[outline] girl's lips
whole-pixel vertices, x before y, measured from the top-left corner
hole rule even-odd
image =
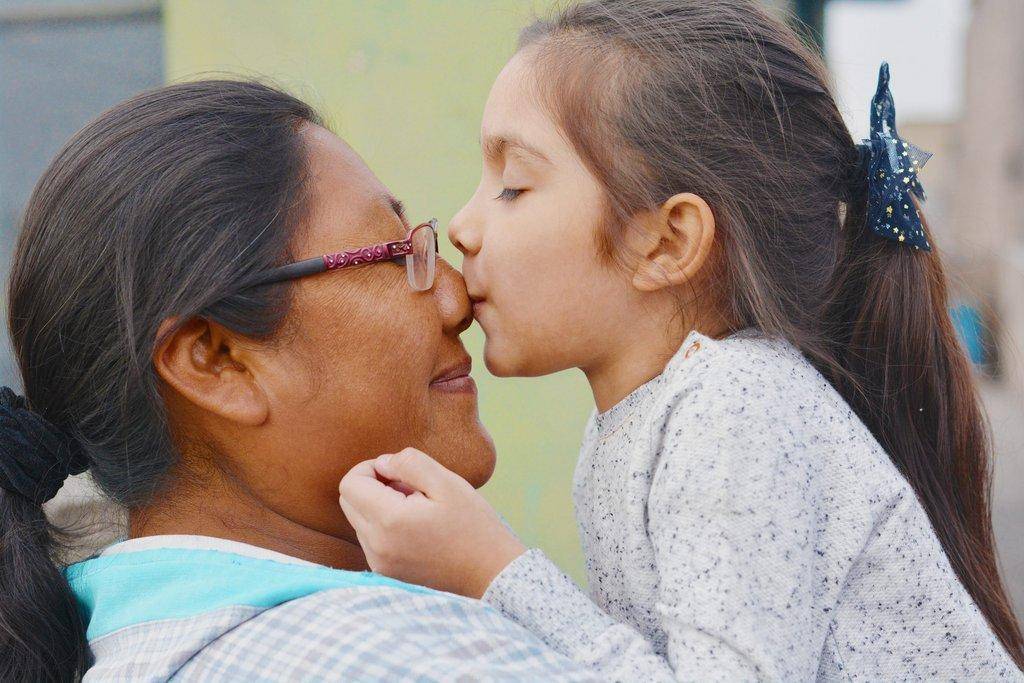
[[[470,299],[474,318],[477,318],[482,308],[486,303],[486,299],[479,297],[475,297],[471,296]]]

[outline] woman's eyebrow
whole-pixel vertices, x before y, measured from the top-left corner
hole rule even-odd
[[[546,163],[550,163],[549,159],[539,150],[513,134],[502,134],[500,135],[489,135],[482,138],[480,144],[484,156],[493,159],[501,159],[509,151],[514,150],[535,158]]]
[[[403,202],[390,194],[386,194],[385,199],[389,204],[394,212],[404,225],[408,226],[408,220],[405,213],[405,208]]]

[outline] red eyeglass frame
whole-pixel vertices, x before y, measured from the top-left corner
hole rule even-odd
[[[253,284],[253,286],[283,282],[329,271],[387,261],[399,261],[413,254],[413,238],[418,229],[429,228],[434,234],[435,259],[440,250],[437,240],[437,219],[433,218],[410,229],[405,239],[339,252],[323,255],[290,263],[264,271]]]

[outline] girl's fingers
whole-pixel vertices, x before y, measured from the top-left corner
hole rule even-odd
[[[374,477],[373,459],[358,462],[354,467],[352,467],[349,471],[342,479],[342,481],[349,477]]]
[[[416,495],[423,495],[420,491],[416,490],[401,482],[396,480],[387,480],[385,483],[392,488],[407,496]]]
[[[373,467],[380,476],[401,486],[404,491],[410,489],[421,492],[428,498],[434,499],[445,491],[449,483],[450,477],[456,476],[423,452],[412,448],[407,448],[399,453],[379,456],[373,463]]]
[[[339,500],[343,510],[353,525],[366,524],[367,520],[379,519],[382,513],[393,510],[396,506],[406,501],[407,496],[383,483],[377,478],[372,461],[365,461],[352,468],[339,483]]]
[[[350,482],[348,482],[343,478],[339,485],[339,504],[346,518],[356,532],[358,538],[368,527],[368,521],[359,509],[351,503],[348,494]]]
[[[358,540],[361,546],[366,544],[365,534],[369,532],[369,521],[356,509],[341,496],[339,503],[343,513],[355,532]]]

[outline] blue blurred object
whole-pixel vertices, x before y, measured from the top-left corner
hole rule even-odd
[[[971,361],[976,365],[983,365],[987,362],[985,338],[986,332],[981,315],[976,307],[966,304],[951,306],[950,314],[954,327]]]

